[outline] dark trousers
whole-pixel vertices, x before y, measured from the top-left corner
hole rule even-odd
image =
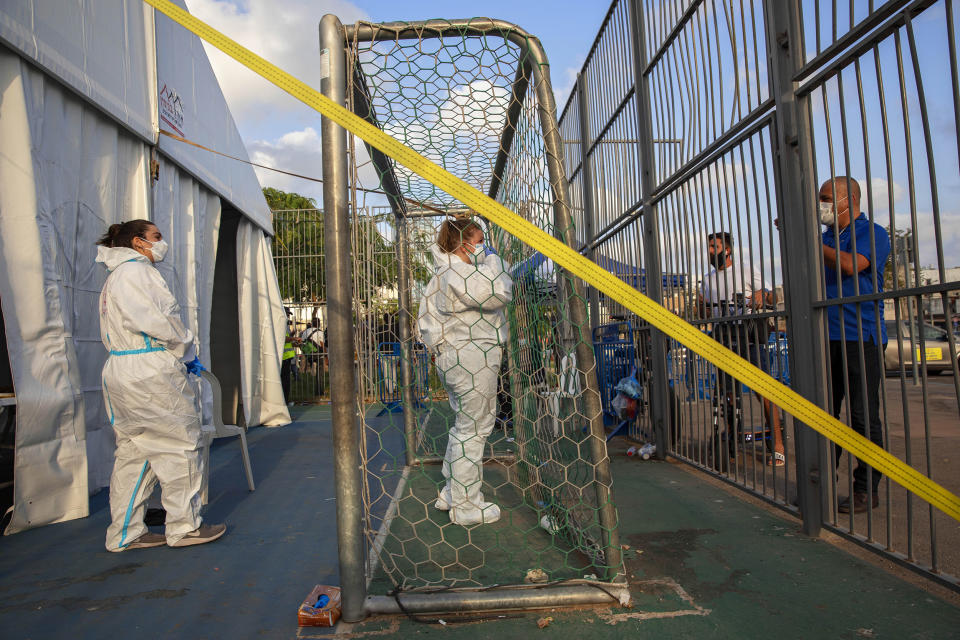
[[[830,362],[832,385],[833,415],[839,419],[845,392],[849,390],[848,401],[850,408],[851,427],[880,447],[884,446],[882,426],[879,409],[879,388],[884,369],[878,346],[872,342],[863,342],[863,363],[860,358],[860,341],[830,341]],[[868,477],[872,477],[872,493],[876,494],[882,474],[857,458],[857,465],[854,471],[854,492],[867,493]],[[843,449],[836,445],[836,461],[840,459]],[[844,368],[844,351],[846,355],[846,372]]]
[[[315,392],[318,397],[323,395],[325,390],[324,370],[325,364],[325,356],[321,351],[310,356],[311,360],[315,364],[316,380]]]
[[[280,374],[281,378],[281,383],[285,402],[290,402],[290,396],[291,378],[293,358],[289,358],[282,361]]]

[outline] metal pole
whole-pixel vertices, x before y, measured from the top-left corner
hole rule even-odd
[[[584,379],[583,405],[585,414],[590,422],[590,458],[595,469],[594,484],[599,511],[599,521],[602,528],[606,578],[612,580],[622,577],[622,551],[619,541],[617,515],[611,494],[612,479],[607,451],[596,372],[595,355],[591,344],[581,336],[576,345],[577,366]],[[533,61],[532,67],[549,178],[553,194],[556,235],[569,246],[573,246],[574,240],[572,236],[573,224],[569,206],[566,176],[563,166],[562,143],[556,118],[556,107],[549,74],[549,63],[538,38],[530,37],[527,41],[528,50]],[[569,306],[570,320],[574,326],[585,328],[590,327],[583,289],[572,277],[559,274]]]
[[[661,264],[659,224],[656,205],[651,202],[651,195],[657,187],[654,172],[653,130],[649,83],[643,71],[646,67],[646,46],[642,4],[640,0],[631,0],[630,6],[635,88],[637,97],[639,154],[640,158],[644,267],[646,295],[656,302],[662,304],[662,288],[663,278]],[[669,384],[667,336],[660,331],[651,328],[650,412],[659,459],[664,459],[671,443],[667,427],[671,424],[673,409]]]
[[[590,153],[591,135],[588,115],[587,78],[582,73],[577,76],[576,88],[577,92],[580,129],[581,169],[581,179],[585,220],[585,233],[588,250],[586,255],[591,261],[595,261],[595,253],[593,246],[595,239],[596,201],[596,190],[593,177],[592,160]],[[599,293],[595,287],[589,287],[590,319],[593,324],[599,324],[600,320],[599,305]]]
[[[366,588],[362,526],[363,506],[361,496],[359,437],[353,361],[354,327],[352,306],[351,245],[347,184],[346,131],[325,116],[321,121],[324,225],[326,257],[325,271],[328,306],[328,352],[332,374],[330,382],[340,575],[343,619],[348,622],[359,621],[366,617],[365,606]],[[346,83],[345,44],[341,23],[335,15],[327,14],[322,18],[319,28],[321,59],[330,66],[320,71],[322,93],[341,105],[345,103]]]
[[[776,105],[776,147],[773,151],[778,163],[781,246],[786,296],[787,328],[790,339],[789,358],[792,388],[819,406],[827,406],[824,382],[829,379],[826,364],[826,346],[821,319],[813,305],[819,300],[823,269],[822,245],[812,218],[817,202],[810,197],[819,187],[812,182],[816,176],[811,153],[811,126],[807,96],[797,99],[793,77],[803,64],[803,55],[799,5],[778,0],[765,0],[767,44],[771,82]],[[802,530],[806,535],[818,536],[832,502],[833,483],[829,481],[833,463],[824,438],[802,423],[795,421],[796,465],[799,504],[803,518]]]
[[[411,328],[412,317],[411,284],[407,227],[407,220],[398,214],[395,218],[396,228],[396,251],[398,258],[398,328],[401,351],[400,371],[401,375],[401,398],[403,413],[406,449],[405,456],[407,466],[415,463],[417,422],[416,403],[419,399],[414,397],[414,360],[417,356],[413,347],[413,334]]]
[[[392,615],[461,612],[527,610],[531,609],[589,605],[619,605],[621,598],[630,598],[626,585],[602,584],[591,586],[583,584],[537,588],[524,588],[520,587],[474,591],[408,592],[393,596],[371,596],[367,598],[367,612],[376,615]]]

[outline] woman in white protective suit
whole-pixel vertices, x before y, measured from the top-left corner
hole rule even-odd
[[[116,438],[115,460],[110,486],[111,523],[107,530],[106,547],[111,552],[166,545],[178,548],[217,540],[226,530],[225,524],[203,526],[200,514],[201,465],[201,422],[196,407],[193,383],[187,378],[188,371],[198,375],[202,368],[195,354],[194,336],[181,322],[179,306],[153,262],[162,261],[168,247],[156,226],[147,220],[135,220],[113,225],[99,241],[97,261],[103,263],[110,272],[99,298],[101,338],[109,353],[102,375],[104,400]],[[145,503],[158,480],[161,488],[161,500],[166,513],[165,536],[149,532],[143,521]]]
[[[512,297],[512,281],[508,274],[509,266],[490,249],[484,247],[484,232],[477,223],[467,219],[444,221],[433,250],[436,273],[427,286],[419,311],[418,324],[420,338],[435,356],[438,372],[448,393],[450,404],[455,413],[455,424],[451,427],[442,469],[446,482],[435,504],[436,509],[448,511],[451,522],[464,526],[498,521],[501,509],[495,504],[485,501],[482,492],[482,457],[487,438],[495,424],[497,385],[503,344],[509,334],[504,310]]]

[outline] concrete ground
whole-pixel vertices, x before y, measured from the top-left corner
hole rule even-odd
[[[157,548],[114,554],[103,549],[103,538],[108,518],[105,493],[93,497],[90,517],[0,538],[0,638],[104,637],[110,635],[175,638],[268,637],[408,637],[434,634],[446,637],[517,638],[529,636],[619,638],[641,634],[669,637],[756,638],[954,638],[960,625],[960,598],[909,575],[888,572],[871,557],[850,552],[844,544],[803,537],[794,518],[764,506],[680,463],[642,461],[622,455],[626,443],[615,440],[612,447],[614,489],[634,604],[633,609],[607,608],[513,614],[460,624],[447,615],[444,625],[401,618],[378,618],[333,630],[296,627],[296,608],[314,584],[338,584],[329,409],[315,406],[298,412],[296,423],[280,429],[253,429],[248,434],[257,491],[247,492],[236,441],[219,441],[213,449],[209,521],[227,521],[228,535],[213,544],[182,549]],[[536,621],[553,618],[542,631]]]
[[[907,378],[903,385],[897,375],[884,378],[881,400],[887,428],[887,449],[956,494],[960,494],[960,411],[952,376],[930,376],[925,387]],[[880,486],[880,506],[870,514],[836,515],[833,525],[902,555],[925,567],[934,567],[943,573],[960,578],[960,524],[912,496],[897,484],[884,480]],[[797,494],[792,420],[787,420],[784,434],[788,464],[776,470],[763,464],[763,447],[741,451],[736,468],[726,474],[730,479],[774,500],[790,506]],[[712,432],[712,409],[710,401],[692,401],[683,402],[683,433],[689,434],[681,452],[693,462],[710,466],[708,434]],[[837,493],[842,498],[850,493],[850,455],[840,456]],[[762,421],[760,405],[755,396],[751,396],[745,419],[758,429]],[[931,522],[936,533],[931,536]]]

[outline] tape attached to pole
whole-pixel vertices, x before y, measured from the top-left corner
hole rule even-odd
[[[557,264],[625,306],[652,325],[746,385],[844,449],[953,518],[960,521],[960,498],[940,485],[859,434],[808,400],[642,294],[561,242],[418,153],[296,78],[245,48],[167,0],[143,0],[185,28],[404,166],[429,181],[503,229],[553,260]]]

